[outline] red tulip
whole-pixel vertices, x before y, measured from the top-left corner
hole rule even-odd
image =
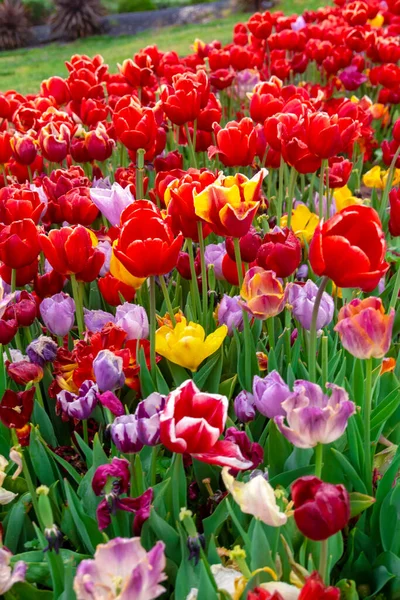
[[[78,224],[88,226],[92,224],[99,214],[99,210],[98,209],[91,199],[90,193],[90,189],[86,187],[74,187],[65,194],[59,197],[58,201],[59,203],[61,214],[61,221],[67,221],[70,225]]]
[[[45,207],[37,192],[30,189],[29,185],[24,185],[14,184],[0,190],[0,222],[9,225],[15,221],[25,219],[31,219],[37,224]]]
[[[300,592],[298,600],[340,600],[341,594],[339,588],[329,586],[325,586],[320,574],[315,570],[306,580],[304,585]]]
[[[153,74],[151,68],[151,60],[149,56],[145,55],[144,66],[139,66],[136,62],[131,59],[125,59],[122,65],[118,64],[118,69],[130,86],[135,88],[144,87],[148,85],[153,77]]]
[[[267,11],[263,13],[255,13],[249,20],[247,24],[248,28],[253,35],[257,38],[262,39],[267,39],[270,35],[272,31],[273,24],[273,20],[271,14]]]
[[[346,185],[350,177],[353,167],[353,163],[346,159],[342,157],[334,157],[329,160],[329,172],[328,177],[329,185],[329,189],[340,188]],[[325,173],[324,181],[326,186],[326,175]]]
[[[25,426],[29,421],[32,415],[35,391],[35,387],[32,387],[27,390],[20,392],[16,392],[6,388],[0,404],[0,421],[8,428],[14,428],[19,429]]]
[[[12,137],[11,134],[6,131],[2,132],[0,130],[0,165],[7,163],[10,159],[12,154],[12,150],[11,141]]]
[[[94,130],[89,131],[86,136],[85,143],[87,152],[90,160],[95,160],[102,162],[111,157],[115,144],[114,140],[109,135],[105,127],[102,123],[99,123]]]
[[[208,102],[210,90],[210,85],[205,71],[200,70],[195,75],[189,72],[173,76],[173,86],[162,89],[161,98],[164,111],[172,123],[179,125],[194,121],[198,118],[201,109],[206,107]]]
[[[13,339],[18,329],[18,322],[14,319],[8,319],[0,318],[0,344],[5,345],[9,344]]]
[[[238,271],[236,261],[231,258],[227,252],[222,260],[221,266],[222,270],[222,274],[224,278],[230,285],[239,286]],[[244,276],[246,271],[244,263],[242,261],[242,275]]]
[[[36,158],[37,154],[37,143],[35,139],[29,133],[24,135],[19,133],[15,133],[11,139],[11,143],[12,153],[16,161],[22,165],[32,165]]]
[[[348,523],[350,516],[350,501],[348,492],[344,486],[325,483],[314,476],[306,476],[298,479],[291,486],[292,499],[294,503],[294,516],[297,526],[303,535],[314,541],[325,540],[343,529]]]
[[[185,252],[180,252],[178,258],[176,267],[178,272],[184,279],[188,280],[192,280],[192,275],[191,271],[190,266],[189,254]],[[199,276],[201,271],[200,253],[197,253],[194,262],[196,275]]]
[[[98,284],[99,290],[105,301],[105,302],[111,306],[118,306],[124,302],[122,301],[131,302],[135,296],[135,289],[112,276],[109,272],[103,277],[98,279]]]
[[[64,123],[58,124],[51,122],[40,130],[39,141],[42,154],[48,160],[52,162],[61,163],[66,157],[69,151],[70,139],[70,130]]]
[[[221,68],[210,73],[210,82],[213,88],[218,90],[222,90],[227,88],[231,86],[235,78],[235,72],[226,68]]]
[[[154,161],[154,166],[156,173],[169,171],[177,169],[182,169],[183,165],[183,157],[181,153],[177,150],[170,152],[164,156],[158,156]]]
[[[226,397],[216,394],[201,393],[192,380],[188,380],[167,397],[165,408],[160,415],[160,433],[161,443],[167,448],[173,452],[190,454],[197,459],[207,463],[233,467],[240,470],[251,468],[252,462],[244,457],[236,443],[228,440],[218,441],[226,424],[228,408],[228,401]]]
[[[138,200],[122,212],[121,219],[122,227],[117,244],[114,249],[115,256],[134,277],[147,277],[153,275],[162,275],[172,270],[176,264],[183,240],[182,234],[175,236],[167,220],[163,219],[159,210],[150,201]]]
[[[27,266],[33,263],[39,254],[40,250],[38,239],[38,234],[36,226],[32,219],[23,219],[14,222],[0,230],[0,260],[8,267],[12,269],[19,269]]]
[[[247,166],[252,164],[256,153],[256,142],[257,144],[256,133],[252,120],[248,118],[243,118],[240,122],[232,121],[228,122],[223,129],[217,123],[214,127],[216,138],[217,146],[211,146],[208,152],[209,158],[213,158],[216,154],[225,166]]]
[[[4,319],[11,320],[15,319],[19,327],[29,327],[35,321],[38,311],[36,302],[33,296],[23,289],[18,295],[17,299],[8,306],[4,313]]]
[[[12,108],[10,103],[8,99],[4,94],[0,94],[0,119],[3,120],[7,120],[11,119],[12,115]]]
[[[38,257],[33,262],[27,265],[16,270],[16,287],[22,287],[32,282],[37,272],[38,268]],[[12,268],[0,263],[0,276],[6,283],[10,285],[12,280]]]
[[[291,229],[286,227],[282,229],[277,226],[274,229],[265,235],[263,242],[258,251],[256,261],[259,266],[266,270],[273,270],[279,278],[283,278],[288,277],[295,272],[299,265],[301,260],[301,245],[299,240]]]
[[[99,250],[93,247],[91,237],[88,231],[84,226],[79,225],[75,228],[67,227],[51,230],[48,235],[40,234],[40,244],[45,256],[51,265],[56,271],[65,275],[75,274],[77,279],[85,281],[93,281],[97,276],[104,262],[104,254]]]
[[[25,386],[32,382],[39,382],[43,377],[43,371],[42,367],[38,365],[27,360],[22,360],[17,362],[7,364],[7,374],[13,381],[19,385]]]
[[[65,276],[53,269],[49,272],[42,275],[36,274],[34,281],[34,290],[37,295],[40,299],[47,297],[52,296],[62,291],[64,286]]]
[[[139,149],[149,150],[154,146],[158,131],[154,113],[151,109],[142,107],[139,100],[132,96],[125,96],[117,102],[114,110],[113,121],[117,137],[129,150],[135,151]]]
[[[110,112],[110,108],[101,100],[88,98],[89,99],[83,99],[80,105],[79,111],[79,115],[82,123],[90,127],[95,126],[99,123],[106,120]]]
[[[330,277],[338,287],[359,287],[364,291],[372,291],[389,268],[388,264],[384,261],[386,249],[386,243],[380,220],[375,210],[365,206],[355,205],[344,209],[323,224],[318,225],[310,244],[310,251],[309,255],[311,266],[316,274]]]
[[[41,84],[41,96],[53,98],[58,106],[61,106],[69,101],[70,97],[69,87],[66,81],[60,77],[54,76],[46,80],[43,80]]]
[[[261,238],[253,227],[251,227],[247,234],[240,238],[239,243],[242,262],[251,263],[256,259],[257,253],[262,243]],[[234,243],[232,237],[226,237],[226,250],[229,256],[233,260],[235,260]]]

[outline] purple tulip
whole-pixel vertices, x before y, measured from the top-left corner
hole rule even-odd
[[[55,342],[49,337],[42,335],[36,339],[31,342],[27,347],[26,352],[31,362],[43,367],[46,362],[52,362],[56,358],[58,347],[57,343]]]
[[[137,419],[137,425],[138,437],[142,444],[149,446],[156,446],[160,441],[160,413],[164,410],[166,399],[166,397],[154,392],[149,396],[138,404],[135,415]]]
[[[97,394],[97,398],[100,403],[106,408],[115,416],[119,417],[125,414],[124,407],[120,400],[112,391],[107,391],[101,394]]]
[[[128,454],[139,452],[143,447],[144,445],[139,438],[138,431],[138,420],[135,414],[128,415],[123,415],[115,419],[111,426],[111,437],[113,442],[119,451],[123,453]]]
[[[93,370],[99,390],[102,392],[109,391],[113,391],[122,387],[125,381],[125,376],[123,372],[123,359],[107,349],[100,351],[93,362]]]
[[[309,331],[311,327],[312,314],[318,289],[318,286],[309,279],[304,286],[292,283],[287,286],[287,301],[292,307],[293,316],[298,320],[304,329]],[[334,302],[332,298],[328,293],[324,292],[321,301],[318,312],[317,321],[317,330],[320,330],[332,321],[334,312]]]
[[[246,390],[242,390],[236,397],[234,401],[234,407],[235,413],[240,422],[246,423],[254,420],[256,412],[255,411],[255,403],[253,395]]]
[[[224,278],[222,270],[222,262],[226,252],[225,246],[225,242],[215,244],[208,244],[205,248],[204,256],[207,267],[213,264],[216,279],[223,280]]]
[[[309,269],[307,264],[304,264],[300,265],[296,273],[296,279],[305,279],[307,278]]]
[[[115,324],[115,317],[111,313],[101,310],[89,310],[84,307],[84,320],[86,328],[89,332],[94,333],[101,331],[106,324],[110,322]]]
[[[148,338],[149,332],[149,323],[146,311],[142,306],[126,302],[116,308],[115,324],[126,332],[128,340]]]
[[[353,91],[355,90],[368,80],[368,78],[365,74],[361,73],[355,65],[350,65],[344,69],[339,76],[339,78],[343,84],[346,90]]]
[[[159,540],[148,553],[143,547],[139,538],[123,538],[117,537],[106,543],[98,545],[93,559],[88,559],[81,561],[78,567],[74,581],[74,590],[78,600],[88,600],[96,598],[118,598],[118,600],[152,600],[163,594],[166,590],[159,584],[167,578],[164,572],[166,565],[166,558],[164,552],[165,544]],[[118,585],[118,592],[115,590]]]
[[[255,406],[260,413],[271,419],[279,415],[286,415],[282,405],[291,393],[290,389],[276,370],[274,370],[264,378],[257,376],[253,377],[253,393]]]
[[[3,598],[4,594],[12,588],[15,583],[21,582],[25,581],[25,577],[27,569],[27,564],[23,561],[17,561],[12,568],[10,562],[13,555],[7,548],[1,546],[0,551],[0,594]]]
[[[116,182],[112,184],[111,189],[97,187],[90,190],[90,195],[93,202],[110,223],[114,226],[119,226],[120,222],[120,216],[125,208],[134,202],[134,199],[128,187],[124,189]]]
[[[64,292],[60,292],[50,297],[44,298],[40,305],[40,313],[44,323],[51,333],[57,336],[64,337],[73,327],[75,319],[75,303],[73,298]]]
[[[275,416],[275,422],[283,435],[295,446],[301,448],[314,448],[318,443],[327,444],[337,440],[345,431],[349,417],[355,413],[355,404],[349,400],[347,392],[343,388],[330,383],[325,386],[331,391],[331,396],[325,395],[319,385],[303,380],[297,380],[294,385],[294,390],[282,404],[288,425],[285,424],[285,416]]]
[[[66,390],[62,390],[57,395],[57,401],[63,414],[70,418],[82,420],[88,419],[97,404],[97,400],[98,388],[93,381],[87,380],[80,387],[78,395]]]
[[[235,328],[241,332],[243,328],[243,310],[239,303],[240,296],[231,297],[225,294],[224,294],[222,299],[218,306],[217,313],[218,321],[220,325],[227,324],[229,336],[233,334],[233,329]]]

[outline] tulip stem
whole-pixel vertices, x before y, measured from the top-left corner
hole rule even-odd
[[[396,305],[399,293],[400,287],[400,264],[398,264],[398,268],[395,281],[393,290],[389,306],[389,310],[396,307]]]
[[[157,469],[157,461],[159,446],[155,445],[152,449],[151,461],[150,472],[150,481],[149,483],[150,487],[154,487],[156,483]]]
[[[324,185],[324,177],[325,171],[327,164],[327,160],[323,159],[321,163],[320,175],[319,182],[319,220],[321,221],[324,217],[323,205]]]
[[[191,162],[191,166],[195,168],[197,168],[197,162],[195,150],[189,128],[188,123],[185,123],[185,130],[189,151]]]
[[[274,350],[275,345],[275,341],[274,322],[273,317],[270,317],[266,319],[266,320],[268,335],[269,348]]]
[[[83,438],[86,445],[89,445],[88,428],[87,418],[82,421],[83,433]]]
[[[137,151],[136,179],[136,199],[143,199],[144,195],[143,186],[144,162],[145,150],[140,148]]]
[[[207,330],[208,299],[207,272],[205,260],[205,247],[203,233],[202,224],[199,220],[197,223],[198,235],[200,250],[201,271],[202,285],[202,298],[203,326],[206,332]]]
[[[277,224],[279,227],[282,215],[282,210],[284,191],[283,187],[284,187],[283,179],[284,177],[284,160],[282,156],[281,156],[279,169],[278,190],[277,216]]]
[[[309,378],[311,382],[316,383],[316,358],[317,336],[317,328],[316,328],[319,309],[322,298],[324,292],[329,279],[328,277],[324,276],[322,279],[318,289],[313,308],[311,323],[309,340],[308,357],[308,364]]]
[[[296,181],[297,173],[296,169],[292,166],[291,168],[289,182],[288,192],[287,213],[287,227],[291,227],[292,212],[293,204],[293,199]],[[278,224],[279,227],[279,223]]]
[[[150,276],[149,280],[150,286],[150,350],[150,358],[151,372],[154,382],[156,375],[156,360],[155,345],[156,323],[156,310],[155,287],[155,280],[154,276]]]
[[[321,478],[322,473],[323,461],[323,444],[319,443],[315,446],[315,475],[316,477]]]
[[[372,362],[372,358],[366,359],[366,370],[365,389],[363,411],[364,435],[364,447],[365,469],[365,481],[367,489],[367,493],[372,494],[371,451],[371,424],[372,392],[372,373],[373,367]]]
[[[11,272],[11,293],[13,293],[15,292],[17,287],[16,284],[17,271],[16,269],[12,269]]]
[[[191,276],[191,291],[193,298],[192,298],[194,305],[194,310],[197,314],[197,318],[200,318],[201,312],[201,305],[198,284],[196,271],[195,267],[194,256],[193,243],[192,239],[188,238],[187,241]]]
[[[173,308],[167,287],[163,275],[159,275],[159,280],[164,297],[169,315],[173,326],[174,328],[176,325],[176,321]]]
[[[244,351],[245,373],[245,388],[249,391],[251,391],[252,382],[251,363],[251,349],[250,344],[251,332],[248,314],[244,308],[242,310],[243,317]],[[235,258],[237,267],[238,275],[239,289],[241,290],[243,283],[242,263],[239,238],[233,238]]]
[[[76,317],[79,335],[81,338],[84,331],[84,325],[83,308],[81,300],[81,296],[79,288],[79,283],[77,282],[75,274],[72,273],[70,276],[72,288],[73,296],[75,301],[76,307]]]
[[[328,539],[323,540],[321,541],[320,550],[319,572],[322,579],[325,584],[326,582],[326,574],[328,558],[329,544]]]

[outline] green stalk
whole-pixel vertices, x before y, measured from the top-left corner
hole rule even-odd
[[[158,454],[159,446],[154,446],[152,449],[151,461],[150,472],[150,481],[149,483],[150,487],[154,487],[156,483],[157,465],[157,458]]]
[[[382,221],[384,217],[386,212],[386,211],[389,194],[392,184],[397,160],[400,154],[400,144],[395,154],[392,161],[390,165],[387,181],[383,192],[379,214]]]
[[[274,349],[275,345],[275,341],[274,322],[274,317],[270,317],[266,319],[266,320],[268,335],[268,340],[270,349]]]
[[[320,175],[319,182],[319,216],[320,222],[324,217],[323,206],[324,184],[324,175],[327,164],[327,160],[323,159],[321,163]]]
[[[324,583],[326,583],[326,574],[328,558],[328,543],[329,537],[328,539],[321,541],[320,552],[319,573]]]
[[[167,310],[170,316],[171,322],[174,328],[176,325],[176,320],[174,314],[173,308],[169,294],[168,290],[165,283],[164,276],[160,274],[159,279],[161,287],[163,293],[167,308]]]
[[[84,323],[83,308],[81,300],[81,296],[79,288],[79,283],[77,282],[75,274],[71,274],[70,276],[72,288],[73,296],[76,306],[76,317],[79,335],[81,338],[85,330]]]
[[[13,293],[15,292],[17,288],[16,283],[17,272],[16,269],[12,269],[11,272],[11,293]]]
[[[321,478],[323,463],[323,444],[319,443],[315,447],[315,476],[319,478]]]
[[[389,306],[389,310],[396,307],[396,305],[399,293],[400,287],[400,264],[399,262],[394,286]]]
[[[190,266],[191,276],[191,287],[192,297],[194,304],[194,312],[197,313],[197,319],[200,319],[201,313],[201,304],[199,291],[196,270],[195,270],[193,242],[192,239],[188,238],[187,241],[188,250]]]
[[[310,381],[316,383],[316,358],[317,336],[317,332],[316,327],[319,308],[324,291],[329,280],[329,277],[324,276],[321,281],[315,300],[312,315],[309,340],[308,367]]]
[[[150,276],[149,280],[150,286],[150,357],[151,373],[155,382],[156,372],[156,358],[155,345],[156,323],[156,309],[155,286],[155,280],[154,276]]]
[[[365,389],[363,409],[364,437],[364,447],[365,469],[365,482],[367,489],[367,493],[372,494],[372,476],[371,469],[372,465],[371,454],[371,420],[372,398],[372,373],[373,367],[372,362],[372,358],[366,359],[366,370]]]
[[[205,247],[203,235],[202,223],[199,220],[197,223],[198,236],[200,249],[201,273],[202,281],[202,314],[203,318],[202,320],[204,328],[206,332],[207,326],[208,302],[208,293],[207,270],[205,260]]]
[[[144,165],[144,161],[145,149],[138,149],[137,152],[136,180],[136,199],[143,199],[144,195],[143,187]]]
[[[290,173],[288,193],[287,212],[288,217],[287,218],[287,227],[291,227],[292,212],[293,204],[293,199],[296,181],[297,173],[296,169],[292,165]],[[279,227],[279,223],[278,224]]]
[[[284,176],[284,164],[285,166],[284,160],[281,155],[279,171],[278,186],[278,192],[277,215],[277,225],[280,226],[280,220],[281,222],[283,204],[284,190],[284,184],[283,180]]]
[[[244,338],[244,346],[245,354],[244,352],[245,370],[245,386],[248,391],[251,391],[252,387],[251,358],[251,350],[250,339],[251,333],[248,315],[244,308],[242,309],[244,332],[243,330]],[[239,289],[241,290],[243,283],[242,262],[241,258],[240,243],[238,238],[233,238],[235,257],[238,275]]]
[[[188,122],[185,125],[185,131],[188,144],[190,157],[191,161],[191,166],[195,168],[197,168],[197,162],[195,150],[188,126]]]

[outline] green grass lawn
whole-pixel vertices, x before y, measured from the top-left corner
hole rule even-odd
[[[111,67],[111,71],[116,71],[116,64],[131,56],[141,48],[156,43],[161,51],[173,50],[181,54],[186,54],[191,51],[190,47],[196,37],[208,42],[217,39],[226,44],[232,40],[233,25],[242,19],[246,19],[247,15],[230,15],[221,20],[204,24],[197,24],[151,30],[134,36],[123,36],[119,37],[99,36],[86,39],[67,44],[53,44],[38,48],[18,50],[0,53],[0,92],[12,89],[24,94],[38,92],[41,81],[53,75],[66,76],[67,72],[64,62],[75,53],[93,55],[100,53]],[[289,0],[280,7],[288,13],[300,12],[306,8],[311,9],[321,5],[321,0]]]

